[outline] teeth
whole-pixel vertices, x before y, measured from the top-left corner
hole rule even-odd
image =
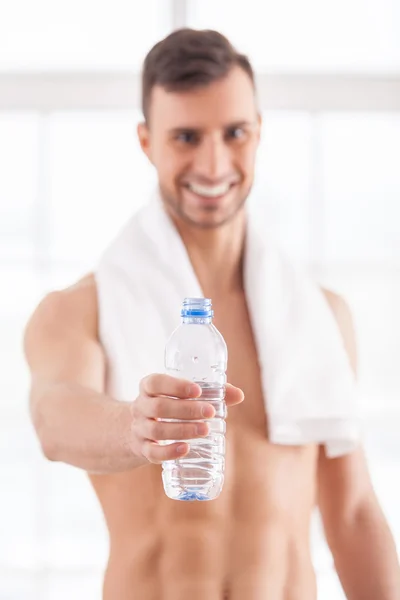
[[[227,193],[230,188],[230,184],[226,183],[215,186],[205,186],[192,183],[188,184],[189,189],[198,195],[206,197],[216,197],[221,196]]]

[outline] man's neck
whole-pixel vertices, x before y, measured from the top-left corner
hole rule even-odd
[[[243,209],[229,223],[217,228],[203,229],[180,222],[175,223],[185,245],[194,270],[205,297],[219,298],[227,294],[243,290],[243,262],[246,221]]]

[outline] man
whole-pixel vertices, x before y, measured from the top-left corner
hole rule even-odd
[[[245,228],[244,205],[253,183],[255,158],[260,132],[251,65],[218,32],[177,31],[155,46],[146,58],[143,73],[143,109],[145,121],[138,129],[141,147],[156,169],[162,201],[183,242],[204,294],[213,299],[217,326],[225,338],[229,351],[227,403],[231,407],[227,425],[227,469],[225,486],[219,498],[209,503],[182,503],[168,499],[162,489],[160,462],[184,455],[189,450],[185,442],[166,446],[155,442],[167,439],[187,440],[207,434],[207,424],[197,429],[192,420],[211,416],[209,404],[201,400],[199,387],[165,375],[144,373],[138,397],[127,403],[109,395],[106,385],[107,354],[99,339],[98,315],[99,298],[94,275],[90,275],[67,290],[50,294],[36,310],[26,330],[26,353],[32,374],[31,413],[45,456],[51,460],[66,462],[88,471],[102,507],[110,534],[110,554],[104,585],[104,600],[267,600],[315,600],[316,586],[309,549],[310,518],[317,498],[340,580],[349,600],[397,600],[400,596],[399,570],[393,539],[376,500],[361,447],[340,458],[328,459],[316,445],[292,446],[270,444],[257,354],[245,296],[242,273]],[[355,341],[349,309],[340,297],[324,289],[354,369],[356,365]],[[183,423],[162,423],[159,418],[181,419]]]

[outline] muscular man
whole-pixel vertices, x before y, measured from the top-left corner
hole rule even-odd
[[[398,600],[400,596],[399,569],[393,540],[374,493],[361,447],[340,458],[328,459],[317,445],[291,446],[270,444],[257,354],[243,285],[242,268],[244,248],[244,204],[253,183],[254,166],[260,131],[252,69],[246,58],[236,53],[227,40],[217,33],[180,30],[153,48],[145,61],[143,75],[143,106],[145,122],[138,127],[140,145],[157,171],[160,193],[166,210],[179,232],[205,296],[212,298],[216,325],[225,338],[229,351],[227,402],[228,406],[226,483],[218,500],[188,503],[169,500],[163,492],[160,461],[180,457],[188,451],[187,443],[160,445],[155,442],[165,439],[189,439],[207,434],[207,424],[198,430],[192,420],[211,415],[209,405],[201,400],[187,400],[200,395],[197,387],[162,374],[143,374],[139,396],[128,403],[110,395],[106,385],[107,354],[99,339],[98,320],[99,296],[93,273],[67,290],[49,294],[36,310],[26,330],[26,354],[32,372],[31,413],[45,456],[87,470],[104,512],[110,536],[110,554],[104,584],[104,600],[315,600],[316,586],[309,549],[310,517],[317,501],[321,511],[326,534],[344,590],[350,600]],[[356,365],[355,341],[349,309],[340,297],[324,289],[354,369]],[[161,423],[158,418],[183,419],[183,424]]]

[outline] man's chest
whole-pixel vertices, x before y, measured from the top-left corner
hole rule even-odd
[[[304,501],[309,508],[313,496],[315,477],[315,469],[317,448],[313,446],[286,446],[270,444],[268,437],[268,417],[266,409],[269,402],[262,389],[261,374],[253,331],[244,296],[229,303],[229,309],[215,310],[215,324],[224,337],[228,348],[228,360],[227,381],[243,389],[245,396],[244,403],[230,408],[227,420],[225,490],[234,500],[238,516],[246,521],[253,518],[257,520],[264,518],[271,512],[287,511],[297,513],[291,503],[296,496],[300,506]]]
[[[232,408],[229,412],[227,423],[239,422],[243,426],[250,426],[253,430],[266,435],[267,431],[267,419],[265,409],[265,400],[261,383],[261,374],[253,332],[244,294],[234,298],[223,307],[216,306],[214,323],[224,337],[228,350],[227,381],[232,384],[242,389],[245,395],[245,401],[241,404]]]

